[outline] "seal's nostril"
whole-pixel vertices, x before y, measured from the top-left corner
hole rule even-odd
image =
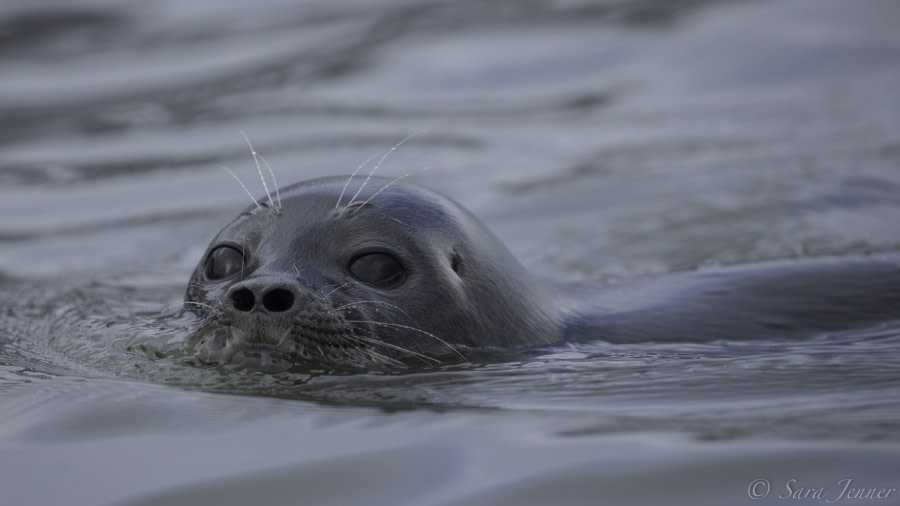
[[[255,305],[255,298],[252,291],[243,287],[242,289],[236,290],[232,295],[232,299],[234,307],[237,311],[247,312],[253,309]]]
[[[266,293],[263,297],[262,302],[264,307],[268,310],[274,312],[280,312],[288,310],[293,306],[294,301],[294,297],[290,290],[275,288]]]

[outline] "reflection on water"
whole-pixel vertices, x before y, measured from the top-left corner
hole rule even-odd
[[[176,339],[183,321],[159,315],[181,300],[185,282],[211,236],[247,203],[247,196],[220,167],[229,166],[259,193],[243,130],[285,183],[346,172],[415,131],[428,131],[399,149],[383,168],[387,176],[431,166],[413,179],[456,198],[488,223],[532,271],[547,279],[605,278],[776,258],[900,250],[900,4],[891,0],[852,3],[830,0],[704,2],[636,0],[257,2],[134,2],[10,0],[0,7],[0,435],[0,485],[9,504],[298,504],[734,504],[746,500],[753,479],[769,479],[773,504],[790,478],[837,494],[840,480],[853,477],[862,487],[900,487],[896,480],[900,328],[896,322],[796,343],[727,341],[700,345],[592,345],[473,360],[473,364],[429,370],[337,374],[310,369],[268,373],[184,365],[178,358],[128,351],[130,341]]]

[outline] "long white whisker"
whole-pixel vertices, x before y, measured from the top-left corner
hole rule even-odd
[[[181,302],[168,306],[159,312],[162,314],[175,307],[180,306],[184,306],[189,304],[207,308],[212,311],[218,311],[218,309],[213,306],[208,304],[190,301]]]
[[[335,288],[330,292],[324,296],[326,298],[330,296],[338,290],[344,287],[356,284],[355,282],[349,282],[338,286]]]
[[[251,199],[258,209],[263,210],[263,208],[260,203],[259,203],[237,175],[230,169],[224,166],[220,167],[234,177],[234,178],[240,185]]]
[[[196,282],[191,282],[188,286],[198,288],[202,290],[206,290],[208,289],[208,285],[202,283]],[[217,296],[216,295],[215,300],[216,302],[221,303],[221,298]],[[187,301],[186,303],[199,304],[201,303],[191,301]]]
[[[202,321],[192,333],[182,343],[182,349],[189,349],[197,345],[199,341],[205,337],[205,334],[201,334],[205,327],[216,322],[216,317],[210,316]]]
[[[278,185],[275,177],[274,172],[270,165],[265,158],[261,155],[259,155],[259,158],[267,169],[271,177],[275,192],[276,197],[277,205],[276,209],[280,211],[282,207]]]
[[[241,135],[243,136],[250,150],[265,192],[270,204],[274,207],[274,203],[272,197],[265,179],[263,173],[259,160],[258,154],[251,143],[248,137],[243,130],[240,130]]]
[[[335,208],[339,208],[342,199],[351,181],[356,174],[367,164],[376,157],[385,153],[385,151],[381,151],[374,154],[368,158],[361,164],[355,169],[346,182],[340,194],[337,202]]]
[[[464,361],[468,362],[465,356],[460,353],[457,349],[442,339],[435,335],[420,329],[399,324],[382,322],[368,321],[359,321],[347,320],[348,323],[357,323],[381,325],[405,329],[421,333],[431,337],[443,344],[455,353],[461,357]]]
[[[205,318],[201,320],[195,324],[195,328],[192,329],[190,324],[187,329],[191,334],[184,340],[188,340],[192,338],[194,334],[198,332],[206,326],[216,320],[210,316],[209,318]]]
[[[382,304],[388,306],[397,310],[406,316],[411,322],[415,324],[415,320],[411,318],[411,316],[398,306],[383,301],[369,300],[365,300],[361,301],[358,301],[346,304],[335,308],[337,310],[341,310],[353,306],[365,303]]]
[[[372,199],[392,185],[397,182],[415,173],[424,171],[430,169],[430,167],[425,167],[409,172],[401,176],[396,178],[388,183],[368,198],[362,205],[363,206],[369,203]]]
[[[399,351],[424,360],[439,364],[441,363],[441,361],[432,357],[428,357],[427,355],[421,354],[405,348],[375,339],[357,336],[357,339],[375,345],[382,346]]]
[[[381,158],[371,171],[360,187],[348,203],[348,207],[353,204],[356,198],[365,187],[370,179],[386,159],[403,144],[414,137],[425,132],[424,130],[409,135],[387,151]]]
[[[370,348],[366,348],[365,353],[374,362],[378,363],[379,359],[383,362],[387,364],[393,363],[395,365],[402,368],[407,368],[406,364],[398,360],[391,358],[386,355],[377,352]]]

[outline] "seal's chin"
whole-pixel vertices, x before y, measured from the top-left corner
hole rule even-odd
[[[268,345],[276,347],[284,347],[290,343],[292,333],[289,327],[266,329],[260,325],[254,325],[249,328],[243,328],[239,326],[233,325],[227,327],[229,334],[228,341],[236,345]]]
[[[268,330],[263,332],[261,327],[253,325],[250,329],[231,325],[211,325],[195,333],[185,344],[185,351],[206,365],[222,365],[269,370],[283,370],[291,367],[295,361],[296,347],[289,328],[278,331]]]
[[[281,348],[263,344],[239,344],[226,348],[223,352],[224,363],[233,368],[259,370],[267,372],[279,372],[290,369],[295,363],[291,353]]]

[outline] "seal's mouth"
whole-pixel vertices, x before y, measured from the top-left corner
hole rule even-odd
[[[287,322],[276,325],[262,325],[254,321],[218,321],[211,322],[200,329],[184,343],[184,351],[196,358],[203,364],[236,366],[240,368],[257,368],[272,371],[284,370],[296,364],[313,362],[320,363],[342,363],[352,358],[364,354],[365,343],[350,332],[341,332],[310,322]]]
[[[228,336],[228,342],[236,346],[243,345],[266,345],[287,350],[293,350],[304,347],[323,347],[331,349],[343,349],[360,347],[360,343],[344,334],[314,326],[300,323],[289,326],[284,326],[277,328],[268,328],[257,326],[248,329],[235,325],[227,326]]]
[[[406,368],[408,361],[433,365],[441,364],[442,360],[426,353],[415,343],[398,343],[387,341],[378,332],[376,326],[425,334],[439,340],[436,336],[406,325],[373,321],[364,315],[336,316],[319,313],[304,313],[302,317],[284,318],[273,318],[252,313],[243,315],[223,314],[211,314],[181,345],[181,350],[186,356],[186,362],[200,365],[233,366],[276,371],[309,365],[343,368],[397,367]]]

